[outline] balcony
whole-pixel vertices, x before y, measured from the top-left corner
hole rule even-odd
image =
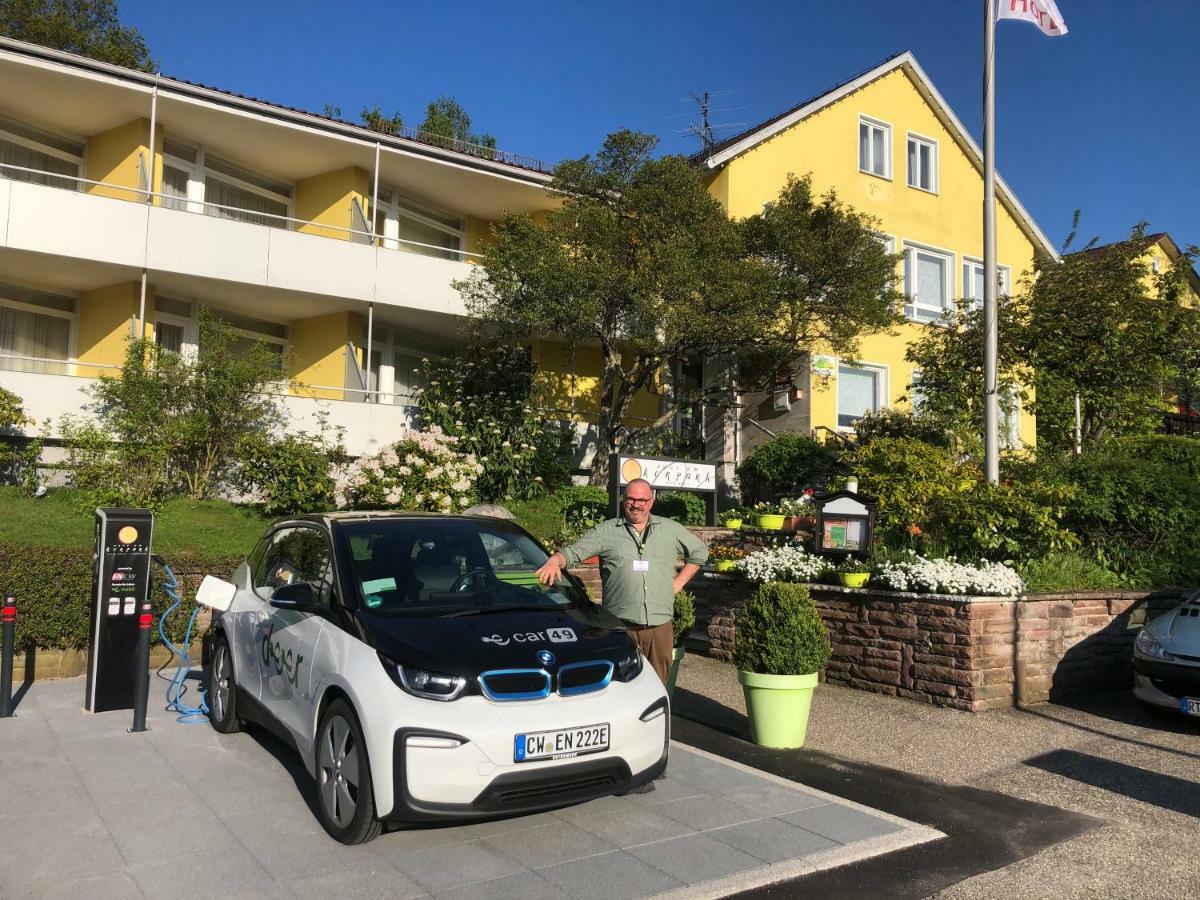
[[[380,304],[458,316],[466,315],[466,307],[451,282],[467,276],[473,268],[467,263],[374,246],[368,233],[350,232],[360,240],[343,240],[290,230],[307,223],[286,218],[283,227],[272,227],[79,191],[75,188],[86,183],[136,196],[136,189],[46,173],[39,174],[64,182],[62,187],[6,179],[0,170],[0,247],[121,267],[231,282],[254,287]]]

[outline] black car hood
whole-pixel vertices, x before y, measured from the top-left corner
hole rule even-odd
[[[446,674],[473,677],[484,671],[500,668],[542,668],[536,654],[543,649],[553,653],[558,664],[595,659],[619,660],[635,646],[621,621],[602,607],[590,605],[558,610],[522,610],[447,617],[380,615],[362,609],[356,614],[369,644],[383,655],[396,662]]]

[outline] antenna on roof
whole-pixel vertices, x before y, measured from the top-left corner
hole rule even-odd
[[[716,132],[744,126],[744,122],[711,123],[710,118],[711,113],[730,112],[746,108],[743,106],[718,109],[711,109],[711,98],[732,94],[731,90],[714,91],[689,91],[688,97],[681,98],[681,102],[696,104],[702,121],[690,123],[687,128],[675,130],[675,134],[690,134],[700,140],[702,153],[708,153],[716,144]]]

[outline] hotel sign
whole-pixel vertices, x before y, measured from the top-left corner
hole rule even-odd
[[[688,460],[625,456],[618,456],[619,486],[639,478],[646,479],[654,489],[664,489],[698,491],[717,491],[717,468],[715,464]]]

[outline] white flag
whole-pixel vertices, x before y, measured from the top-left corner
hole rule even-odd
[[[1068,28],[1054,0],[998,0],[997,19],[1017,19],[1031,22],[1038,26],[1043,33],[1050,36],[1058,36],[1068,33]]]

